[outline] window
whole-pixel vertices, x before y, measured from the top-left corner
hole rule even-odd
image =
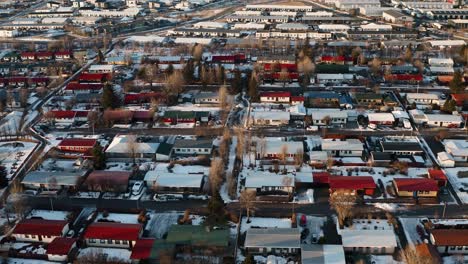
[[[100,242],[101,243],[106,243],[106,240],[105,239],[101,239]]]
[[[120,240],[115,240],[115,244],[117,245],[120,245]]]
[[[95,243],[97,241],[94,239],[89,239],[90,244],[91,243]]]
[[[124,245],[127,245],[129,243],[127,242],[129,241],[126,240],[122,241],[123,246]]]
[[[459,246],[458,245],[457,250],[463,250],[463,246]]]
[[[25,238],[29,238],[29,235],[26,234],[25,236],[24,234]]]
[[[113,244],[113,240],[112,239],[108,239],[107,242],[109,244]]]
[[[455,250],[455,246],[451,246],[450,249],[451,250]]]

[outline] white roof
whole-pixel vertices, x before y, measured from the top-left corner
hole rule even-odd
[[[439,65],[444,64],[453,65],[454,63],[453,59],[449,58],[429,58],[428,63],[431,65]]]
[[[308,25],[303,24],[299,23],[284,23],[276,26],[277,29],[284,30],[307,30],[309,28]]]
[[[160,43],[164,42],[166,39],[166,37],[162,37],[155,35],[148,35],[146,36],[132,36],[126,39],[125,42],[129,42],[146,43],[150,42]]]
[[[336,109],[308,109],[308,114],[312,115],[312,119],[317,120],[321,120],[328,116],[331,118],[346,118],[349,116],[348,115],[347,111],[344,111]]]
[[[62,24],[68,21],[69,19],[70,18],[62,17],[45,17],[47,18],[43,18],[42,21],[43,24]]]
[[[103,71],[101,70],[109,71],[113,71],[114,67],[114,65],[100,64],[99,65],[95,64],[96,65],[91,65],[88,70],[91,71]]]
[[[324,30],[346,30],[350,29],[350,26],[342,24],[322,24],[317,26],[319,27],[317,28]]]
[[[452,140],[444,140],[443,142],[445,146],[446,151],[453,155],[454,156],[468,156],[468,141],[464,140],[455,140],[450,139]]]
[[[211,38],[195,38],[183,37],[179,37],[175,39],[174,42],[178,44],[193,44],[197,43],[200,44],[207,45],[211,44],[212,40]]]
[[[449,153],[444,151],[442,152],[437,153],[437,156],[438,160],[443,161],[454,161],[454,159],[452,155]]]
[[[326,161],[328,158],[328,153],[325,151],[310,151],[309,154],[309,159],[312,161]]]
[[[251,115],[254,120],[262,119],[269,120],[289,120],[290,118],[290,114],[289,112],[281,111],[253,111],[255,112],[251,112]]]
[[[393,114],[391,113],[368,113],[367,116],[369,120],[369,122],[374,122],[372,121],[381,122],[386,122],[390,121],[392,122],[395,120]]]
[[[204,21],[196,23],[192,26],[195,28],[227,28],[227,23],[216,22],[208,21]]]
[[[266,171],[255,171],[248,170],[242,173],[245,177],[245,188],[258,188],[271,186],[275,186],[294,187],[294,175],[286,175],[273,173]],[[283,179],[286,178],[292,179],[289,183]],[[289,185],[285,185],[286,182]]]
[[[459,115],[441,114],[426,114],[426,118],[428,122],[463,122],[463,120],[461,116]]]
[[[367,24],[361,25],[361,28],[367,30],[377,30],[375,29],[384,30],[392,30],[392,26],[390,25],[382,24],[371,23]]]
[[[156,186],[167,187],[177,187],[182,188],[186,187],[193,188],[197,188],[201,187],[202,180],[206,176],[202,173],[197,174],[181,173],[176,173],[165,171],[160,171],[154,170],[156,171],[148,171],[145,176],[144,180],[148,182],[156,182]]]
[[[340,230],[342,241],[343,247],[364,247],[362,248],[371,247],[397,247],[396,237],[393,230],[357,230],[346,229],[344,230]]]
[[[351,80],[354,78],[354,74],[344,74],[340,73],[334,74],[323,73],[319,73],[318,75],[317,73],[317,79],[320,80],[341,80],[339,79],[346,80]]]
[[[128,144],[127,145],[128,139],[128,135],[117,135],[112,141],[105,151],[107,153],[128,153],[130,152]],[[138,153],[155,154],[159,146],[159,143],[137,142],[135,144],[135,152]]]
[[[233,28],[236,29],[264,29],[266,25],[265,24],[255,23],[236,23]]]
[[[271,140],[266,140],[265,149],[265,153],[267,154],[271,153],[275,154],[276,153],[281,153],[281,150],[284,145],[288,146],[287,147],[287,151],[288,153],[293,154],[297,153],[297,151],[303,151],[303,142],[301,141],[291,141]]]
[[[454,71],[453,67],[449,66],[445,67],[441,66],[430,66],[430,71],[433,73],[454,73]]]
[[[396,111],[392,111],[392,113],[394,117],[399,119],[404,118],[409,119],[409,116],[407,112],[405,111],[398,110]]]
[[[332,17],[333,15],[333,13],[332,12],[322,11],[316,11],[314,12],[306,12],[305,16],[318,17]]]
[[[436,100],[438,99],[438,95],[437,94],[429,93],[406,93],[406,98],[409,99],[414,99],[412,100],[419,99],[429,99]]]
[[[363,144],[360,140],[356,139],[346,139],[345,141],[329,139],[322,139],[322,150],[326,151],[335,150],[346,150],[357,151],[361,151],[364,149]]]
[[[465,45],[465,41],[463,40],[433,40],[428,42],[432,45],[430,46],[461,46]]]

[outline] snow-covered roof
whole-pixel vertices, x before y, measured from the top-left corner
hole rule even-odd
[[[176,173],[165,171],[148,171],[143,179],[147,182],[156,182],[155,186],[156,185],[162,187],[168,187],[189,188],[200,188],[205,174],[201,173],[197,174],[183,173]]]
[[[255,112],[251,112],[251,115],[254,120],[262,119],[267,120],[289,120],[290,118],[290,114],[289,112],[281,111],[253,111]]]
[[[301,244],[301,263],[304,264],[346,264],[344,250],[342,245],[330,245],[308,244]]]
[[[397,111],[392,111],[392,113],[395,118],[400,119],[404,118],[409,119],[409,116],[407,112],[405,111],[399,110],[395,110]]]
[[[369,120],[369,122],[392,122],[395,120],[393,114],[391,113],[368,113],[367,116]]]
[[[463,40],[431,40],[433,41],[429,41],[429,42],[433,47],[438,46],[461,46],[465,45],[466,42]]]
[[[390,25],[382,24],[371,23],[367,24],[361,25],[361,28],[365,30],[392,30],[392,26]]]
[[[130,42],[145,43],[149,43],[153,42],[157,43],[161,43],[166,41],[166,37],[162,37],[155,35],[149,35],[145,36],[132,36],[126,39],[125,42]]]
[[[284,145],[288,146],[287,147],[287,152],[291,154],[295,154],[299,151],[303,151],[303,142],[301,141],[291,141],[271,140],[266,140],[265,153],[267,154],[271,153],[274,154],[281,153],[281,150]]]
[[[95,64],[96,65],[91,65],[88,70],[89,71],[91,72],[96,71],[113,71],[114,67],[114,65],[100,64],[99,65]]]
[[[463,122],[463,120],[461,116],[459,115],[441,114],[427,114],[425,115],[428,122]]]
[[[265,24],[255,23],[251,22],[253,23],[238,23],[234,24],[233,28],[236,29],[264,29],[266,25]]]
[[[299,23],[284,23],[276,26],[277,29],[282,30],[307,30],[309,28],[308,25],[303,24]]]
[[[312,115],[312,119],[317,120],[322,120],[326,117],[328,116],[331,118],[346,118],[349,116],[348,115],[347,111],[343,111],[338,109],[308,109],[308,114]]]
[[[285,175],[281,174],[271,173],[267,171],[251,171],[249,170],[242,174],[245,176],[245,188],[258,188],[270,186],[275,186],[294,187],[294,176],[290,175]],[[284,179],[292,179],[289,181]]]
[[[428,63],[431,65],[453,65],[454,63],[453,59],[451,58],[429,58]]]
[[[436,100],[438,99],[438,95],[437,94],[429,93],[406,93],[406,98],[410,100],[424,99],[429,100]]]
[[[128,135],[117,135],[112,141],[105,151],[107,153],[130,153],[130,151],[128,141]],[[136,140],[134,144],[135,144],[135,152],[138,153],[147,153],[152,154],[156,153],[157,150],[159,146],[159,143],[151,142],[138,142],[138,140]]]
[[[320,80],[351,80],[354,78],[354,74],[346,74],[338,73],[334,74],[330,73],[318,73],[317,75],[317,79]]]
[[[343,24],[320,24],[322,25],[318,25],[318,28],[322,30],[346,30],[350,29],[350,26]]]
[[[346,150],[357,151],[361,151],[364,149],[363,144],[360,140],[356,139],[348,139],[344,141],[339,140],[327,139],[322,139],[322,150],[326,151],[337,150]]]
[[[342,241],[343,247],[347,248],[358,247],[366,248],[367,247],[397,247],[396,237],[393,230],[374,230],[370,229],[364,230],[358,230],[346,229],[344,230],[340,230]]]
[[[201,22],[196,23],[192,26],[195,28],[213,28],[218,29],[227,28],[228,24],[226,23],[217,22],[209,21],[203,21]]]
[[[441,66],[431,66],[429,67],[431,72],[434,73],[454,73],[454,71],[453,67],[449,66],[445,67]]]
[[[198,38],[182,37],[178,37],[173,41],[177,44],[196,44],[194,43],[206,45],[212,44],[211,43],[213,39],[211,38]]]
[[[451,139],[449,140],[444,140],[443,142],[445,146],[447,152],[448,152],[454,156],[468,156],[468,141],[464,140],[461,140]]]
[[[259,248],[300,248],[300,234],[299,229],[295,228],[251,228],[247,230],[246,235],[244,246],[248,248],[248,247]]]

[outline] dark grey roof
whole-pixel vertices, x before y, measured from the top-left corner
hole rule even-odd
[[[396,18],[400,17],[404,17],[408,16],[403,13],[397,10],[393,10],[393,9],[391,10],[387,10],[382,13],[384,13]]]
[[[213,144],[213,141],[210,139],[197,139],[193,140],[187,139],[181,139],[176,141],[174,145],[174,148],[212,148]]]
[[[374,161],[391,161],[392,159],[392,154],[387,152],[371,152],[372,157]]]
[[[245,247],[258,248],[300,248],[300,231],[296,228],[263,228],[259,229],[251,228],[246,231]]]
[[[158,154],[169,155],[172,150],[173,146],[174,145],[170,144],[163,142],[164,143],[160,143],[156,152]]]
[[[382,150],[382,151],[387,152],[404,151],[419,152],[423,152],[423,151],[419,143],[413,142],[381,142]]]

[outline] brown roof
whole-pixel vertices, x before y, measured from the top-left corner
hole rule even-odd
[[[431,231],[431,235],[433,236],[434,240],[434,244],[437,246],[468,246],[468,229],[435,229]]]

